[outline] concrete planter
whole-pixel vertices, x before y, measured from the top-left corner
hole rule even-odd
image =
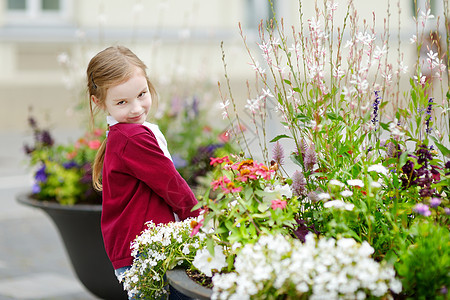
[[[83,285],[93,294],[103,299],[128,299],[126,293],[115,276],[113,268],[106,254],[103,242],[100,225],[101,211],[101,205],[77,205],[71,206],[61,205],[55,202],[39,201],[34,199],[27,193],[23,193],[16,196],[17,201],[22,204],[42,209],[51,219],[57,228],[62,239],[71,262],[77,276]]]
[[[211,298],[212,290],[200,285],[195,282],[186,274],[186,270],[182,268],[174,268],[176,269],[166,271],[166,276],[171,289],[175,289],[179,293],[189,298],[183,298],[186,299],[207,300]]]

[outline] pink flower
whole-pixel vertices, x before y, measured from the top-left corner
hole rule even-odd
[[[203,219],[201,219],[198,223],[196,220],[192,220],[190,224],[190,225],[192,229],[190,236],[191,237],[195,236],[199,231],[203,224]]]
[[[270,180],[271,175],[274,171],[273,170],[269,170],[265,165],[261,163],[262,164],[256,164],[255,162],[255,174],[259,175],[261,177],[266,180]]]
[[[94,135],[94,136],[99,137],[103,135],[104,131],[103,129],[98,128],[93,131]]]
[[[230,162],[229,157],[227,156],[223,156],[225,157],[221,157],[215,158],[211,157],[210,160],[211,160],[210,165],[214,165],[221,164],[225,162],[227,163]]]
[[[211,181],[211,185],[213,189],[214,192],[218,187],[222,187],[223,190],[227,184],[231,182],[226,176],[223,176],[212,182]]]
[[[88,147],[91,149],[96,150],[101,146],[101,142],[98,140],[92,140],[88,142]]]
[[[274,199],[276,200],[272,200],[271,208],[274,210],[276,210],[278,208],[284,209],[286,207],[287,203],[288,202],[284,200]]]

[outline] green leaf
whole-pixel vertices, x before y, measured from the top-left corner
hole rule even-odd
[[[264,201],[258,204],[258,211],[262,213],[266,212],[269,208],[270,207],[269,203],[268,203]]]
[[[435,143],[437,147],[443,155],[449,158],[450,158],[450,150],[443,145],[439,143],[436,140]]]
[[[389,124],[381,122],[379,123],[380,125],[384,130],[388,130],[389,128]]]
[[[283,134],[281,135],[279,135],[274,138],[271,140],[270,139],[271,144],[273,142],[275,142],[283,138],[293,138],[287,135]]]
[[[408,159],[408,151],[407,153],[406,151],[402,153],[399,160],[399,166],[402,167],[404,166]]]
[[[208,238],[206,242],[206,245],[208,250],[211,255],[214,255],[214,245],[215,243],[213,239],[212,238]]]

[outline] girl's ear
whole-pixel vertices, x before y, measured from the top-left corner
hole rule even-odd
[[[100,105],[100,100],[96,97],[93,95],[91,95],[91,100],[94,104],[100,108],[103,108],[101,104]]]

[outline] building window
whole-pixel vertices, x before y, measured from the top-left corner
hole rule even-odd
[[[51,24],[67,22],[69,18],[70,6],[72,0],[7,0],[6,21],[9,24],[26,25],[47,24]]]
[[[8,0],[7,5],[8,11],[22,11],[26,9],[26,0]]]

